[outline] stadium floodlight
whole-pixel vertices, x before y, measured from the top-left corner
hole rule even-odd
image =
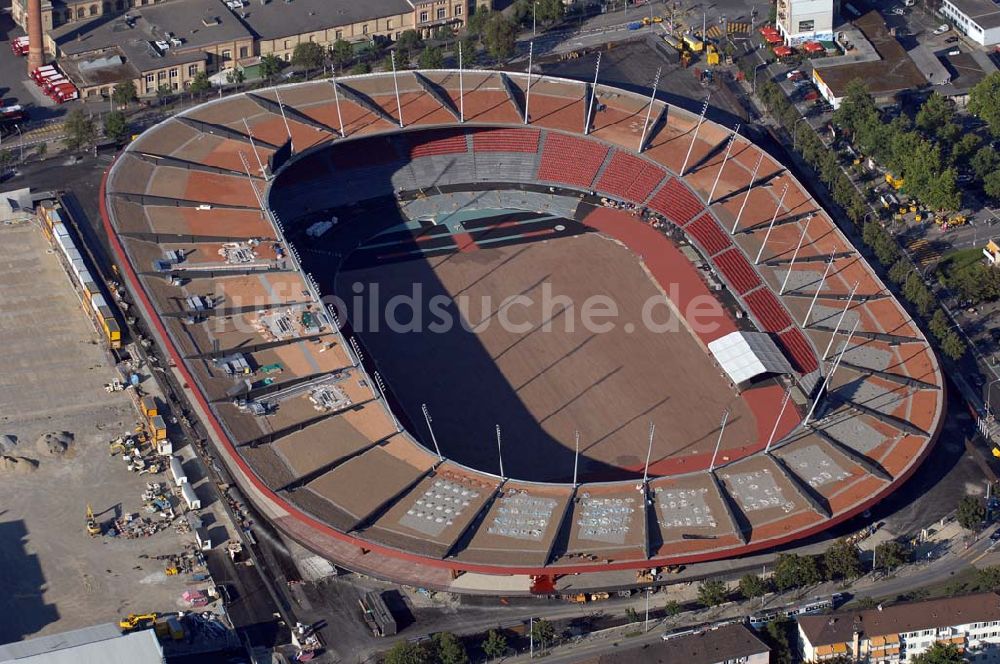
[[[704,121],[707,111],[711,95],[709,92],[709,96],[704,100],[703,105],[695,130],[679,175],[681,178],[685,175],[688,163],[693,150],[694,145],[697,141],[701,127]]]
[[[825,378],[805,418],[803,419],[802,426],[807,427],[820,400],[827,389],[833,377],[836,372],[845,353],[855,334],[860,323],[860,316],[854,326],[850,334],[843,344],[839,354],[830,371]]]
[[[444,458],[441,453],[435,433],[432,426],[432,420],[426,403],[421,404],[421,409],[425,419],[435,450],[441,461],[443,462]]]
[[[793,270],[799,252],[803,244],[808,232],[809,226],[813,218],[812,214],[807,216],[805,224],[793,254],[781,286],[779,290],[779,295],[784,295],[789,278]]]
[[[575,431],[575,453],[574,460],[573,483],[574,487],[578,485],[577,480],[578,474],[577,476],[579,453],[579,449],[580,435],[579,431]]]
[[[341,137],[346,137],[346,134],[341,109],[339,98],[338,83],[335,75],[331,77],[331,81],[334,92],[335,102],[339,124]]]
[[[758,155],[758,158],[751,175],[747,190],[731,231],[731,235],[736,233],[744,211],[748,202],[753,186],[756,181],[758,172],[763,160],[763,151],[761,150]]]
[[[243,166],[251,187],[254,193],[262,214],[266,217],[266,210],[260,193],[257,188],[252,175],[250,169],[245,153],[240,150],[239,155],[240,159]]]
[[[771,221],[757,255],[754,264],[757,265],[760,263],[762,256],[778,216],[783,208],[783,204],[789,187],[787,182],[783,189]]]
[[[255,145],[254,137],[244,116],[243,121],[250,143],[252,149],[259,166],[262,177],[268,180],[268,175]]]
[[[833,342],[840,330],[840,328],[844,321],[847,313],[851,306],[857,290],[859,286],[859,282],[857,280],[853,286],[833,332],[822,357],[822,361],[826,361],[832,347]]]
[[[814,307],[831,269],[834,261],[834,256],[831,254],[828,260],[822,277],[817,286],[810,304],[802,323],[802,327],[804,328],[808,327],[808,322]]]
[[[394,87],[397,106],[398,120],[400,128],[404,128],[404,123],[402,114],[398,83],[397,76],[397,72],[394,54],[394,52],[390,52],[392,69]]]
[[[791,388],[785,390],[785,395],[778,415],[764,450],[764,454],[768,454],[780,423],[782,419],[791,395]]]
[[[294,152],[294,145],[289,125],[287,119],[284,106],[281,100],[280,95],[279,87],[275,85],[274,90],[281,114],[292,151]]]
[[[637,152],[642,152],[644,148],[649,122],[651,118],[651,113],[655,100],[656,93],[658,88],[658,84],[662,71],[662,67],[657,69],[651,89],[649,103]]]
[[[731,412],[727,409],[724,413],[721,421],[719,434],[709,469],[709,472],[713,472],[715,467],[716,462],[724,432]]]
[[[651,422],[650,421],[648,437],[648,444],[646,461],[644,467],[643,486],[645,486],[648,480],[648,473],[655,431],[655,423]]]
[[[595,74],[594,81],[591,92],[591,96],[585,120],[584,134],[589,136],[594,103],[596,96],[597,84],[601,60],[601,52],[598,52],[595,68]]]
[[[711,205],[714,199],[715,192],[726,164],[730,156],[732,148],[736,141],[741,125],[737,123],[730,137],[724,156],[724,158],[717,174],[707,200],[707,205]]]
[[[505,478],[502,457],[501,434],[501,429],[499,424],[496,424],[495,431],[496,429],[496,436],[498,451],[500,474],[500,478]]]
[[[533,41],[529,43],[529,57],[527,73],[526,94],[523,124],[528,124],[530,116],[529,112],[530,102],[531,75],[532,71],[533,46]]]
[[[460,95],[460,122],[465,123],[464,110],[464,92],[463,69],[463,56],[462,41],[459,39],[458,46],[459,81]]]

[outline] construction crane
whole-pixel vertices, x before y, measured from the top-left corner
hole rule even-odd
[[[91,505],[88,503],[86,514],[86,528],[87,532],[91,537],[95,537],[101,534],[101,528],[97,523],[96,518]]]

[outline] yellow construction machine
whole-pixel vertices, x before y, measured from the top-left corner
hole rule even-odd
[[[154,613],[146,614],[131,614],[119,621],[119,628],[125,633],[148,628],[154,625],[158,614]]]
[[[101,534],[101,529],[97,522],[96,518],[91,505],[88,503],[86,514],[86,528],[87,532],[91,537],[95,537]]]

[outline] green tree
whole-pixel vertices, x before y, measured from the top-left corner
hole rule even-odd
[[[282,60],[273,54],[267,54],[261,57],[259,65],[259,69],[261,77],[266,79],[269,81],[280,72],[283,66]]]
[[[330,49],[330,58],[332,63],[335,67],[342,68],[352,61],[354,57],[354,53],[350,43],[343,39],[339,39],[334,42]]]
[[[516,34],[513,22],[501,13],[497,12],[492,14],[484,29],[483,42],[490,55],[497,60],[504,60],[512,56],[515,50]]]
[[[115,85],[112,91],[111,96],[112,101],[116,107],[123,108],[138,100],[138,97],[135,85],[132,81],[124,81]]]
[[[237,85],[242,84],[245,80],[245,74],[242,68],[235,67],[228,72],[227,71],[226,78],[228,83]]]
[[[901,284],[905,282],[911,273],[913,273],[913,266],[906,260],[901,258],[892,264],[888,274],[890,280],[897,284]]]
[[[952,164],[967,164],[980,147],[982,140],[979,135],[972,133],[966,133],[953,145],[950,156]]]
[[[555,635],[555,628],[548,620],[540,619],[533,622],[531,633],[534,640],[541,644],[541,648],[545,649],[546,645],[554,639]]]
[[[739,581],[739,590],[744,597],[749,600],[764,596],[768,590],[767,582],[762,578],[755,574],[748,573],[741,577]]]
[[[978,584],[982,589],[989,590],[995,590],[1000,589],[1000,567],[996,566],[991,566],[978,570],[977,575]]]
[[[954,121],[955,114],[954,109],[950,101],[936,92],[933,92],[922,105],[915,117],[915,125],[930,137],[935,137],[942,128]]]
[[[977,150],[970,160],[969,164],[973,171],[980,180],[984,179],[990,174],[1000,169],[1000,156],[995,149],[988,145]]]
[[[906,563],[909,558],[909,554],[906,548],[899,542],[895,540],[889,540],[879,544],[875,547],[875,551],[874,555],[876,567],[891,571]]]
[[[36,149],[36,156],[40,159],[44,159],[47,153],[48,149],[48,143],[42,142],[37,144]]]
[[[444,57],[442,48],[438,46],[432,46],[424,49],[419,58],[419,64],[422,69],[439,69],[443,67],[444,63]]]
[[[854,544],[850,543],[846,539],[841,539],[831,545],[824,553],[824,566],[829,580],[846,579],[852,579],[862,575],[862,570],[857,548]]]
[[[958,361],[964,356],[967,349],[965,344],[959,336],[952,330],[941,342],[941,346],[942,350],[947,356],[953,360]]]
[[[727,588],[725,583],[716,579],[707,579],[698,586],[698,599],[701,604],[709,608],[721,605],[726,601],[727,595]]]
[[[562,19],[564,15],[565,6],[562,0],[538,0],[535,9],[535,15],[536,21],[548,24],[554,23]]]
[[[776,560],[773,578],[776,588],[781,591],[813,585],[820,582],[822,578],[816,560],[811,556],[800,556],[796,554],[779,554]]]
[[[983,187],[986,194],[994,199],[1000,199],[1000,170],[988,173],[983,179]]]
[[[386,653],[383,659],[385,664],[430,664],[434,661],[431,653],[425,648],[418,644],[414,644],[403,641],[396,644]]]
[[[664,610],[668,617],[673,617],[678,615],[683,611],[682,607],[678,601],[673,599],[670,599],[665,603]]]
[[[435,41],[448,42],[454,37],[454,31],[450,26],[443,25],[435,30],[434,37]]]
[[[208,78],[207,72],[203,71],[198,71],[190,82],[189,87],[190,92],[193,94],[199,95],[212,89],[212,85]]]
[[[481,38],[485,32],[486,26],[493,14],[489,8],[484,7],[479,9],[469,16],[466,25],[466,30],[469,35],[474,37]]]
[[[362,74],[371,73],[371,65],[366,62],[359,62],[354,65],[351,70],[351,74],[357,75]]]
[[[632,607],[627,607],[625,611],[626,617],[629,623],[635,623],[641,621],[638,612]]]
[[[790,632],[793,628],[794,622],[787,619],[779,621],[769,621],[761,634],[762,638],[772,648],[770,660],[771,664],[793,664],[798,660],[791,646]]]
[[[158,102],[162,105],[170,96],[172,93],[171,89],[165,84],[162,84],[157,87],[156,94]]]
[[[506,653],[508,646],[507,641],[504,635],[495,629],[491,629],[481,644],[481,648],[488,658],[493,659],[501,657]]]
[[[127,119],[124,113],[120,111],[114,111],[104,116],[104,136],[117,143],[123,142],[129,132],[129,127]]]
[[[993,72],[973,87],[970,92],[967,108],[969,112],[987,122],[993,135],[1000,136],[1000,72]]]
[[[320,68],[325,64],[327,52],[319,43],[311,42],[302,42],[296,45],[293,51],[291,59],[291,64],[298,68],[307,70]]]
[[[986,515],[985,507],[979,497],[967,495],[960,500],[957,510],[957,521],[964,529],[976,531],[980,528]]]
[[[92,117],[80,109],[74,109],[67,114],[64,126],[65,135],[64,144],[71,150],[80,150],[93,144],[97,136],[97,131]]]
[[[855,134],[863,131],[873,120],[877,121],[878,113],[873,98],[869,92],[866,84],[860,79],[855,79],[849,83],[845,90],[844,97],[840,105],[833,115],[833,122],[849,133]]]
[[[929,322],[929,328],[934,336],[939,339],[944,338],[951,329],[951,323],[943,309],[937,308]]]
[[[935,642],[923,653],[920,654],[910,660],[914,664],[962,664],[966,661],[957,645],[951,643]]]
[[[419,50],[424,47],[424,42],[417,30],[409,29],[401,33],[399,38],[396,42],[396,50],[415,51]]]
[[[439,664],[469,664],[469,658],[464,645],[455,635],[449,632],[441,632],[434,635],[432,639],[434,654],[434,661]]]

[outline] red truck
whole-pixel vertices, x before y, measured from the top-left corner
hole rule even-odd
[[[60,104],[79,98],[79,90],[71,83],[65,83],[57,86],[49,92],[49,96],[55,101]]]
[[[62,75],[53,65],[46,65],[36,69],[31,72],[30,76],[36,84],[41,85],[44,81],[46,79],[56,75]]]
[[[19,36],[11,40],[11,49],[14,54],[19,56],[23,56],[27,55],[29,48],[29,38],[26,36]]]

